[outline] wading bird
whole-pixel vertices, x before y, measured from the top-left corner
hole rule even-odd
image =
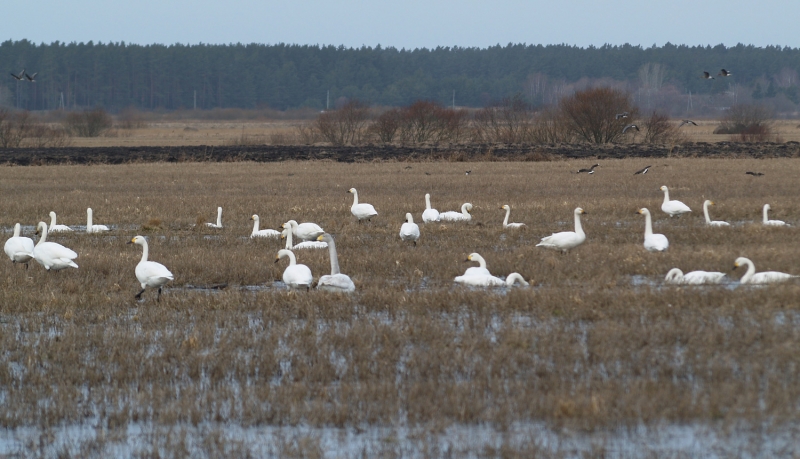
[[[56,271],[71,267],[78,268],[78,266],[73,260],[78,257],[78,254],[72,250],[67,248],[60,244],[46,241],[47,233],[47,224],[43,222],[38,223],[36,234],[42,234],[33,251],[34,259],[49,271]]]
[[[508,205],[504,205],[499,209],[506,210],[506,214],[503,223],[503,229],[519,229],[525,227],[525,223],[507,223],[510,217],[511,207]]]
[[[289,287],[293,289],[299,289],[303,288],[309,290],[313,281],[311,270],[305,265],[296,263],[296,258],[291,250],[282,249],[278,253],[275,260],[276,264],[281,258],[288,257],[289,259],[289,265],[284,271],[282,277],[283,282]]]
[[[766,226],[788,226],[784,221],[780,220],[770,220],[768,217],[768,213],[771,208],[770,204],[765,204],[763,207],[763,218],[762,223]]]
[[[399,234],[400,238],[404,241],[410,241],[414,243],[415,247],[420,236],[420,230],[418,225],[413,222],[413,217],[411,213],[406,213],[406,222],[402,224]]]
[[[217,210],[217,218],[216,223],[206,223],[206,226],[210,228],[218,229],[222,229],[223,228],[222,221],[222,207],[218,207]]]
[[[432,208],[430,202],[430,194],[426,192],[425,198],[426,206],[426,210],[422,214],[422,219],[424,223],[434,222],[438,222],[440,218],[440,214],[439,214],[438,210]]]
[[[580,206],[574,210],[574,217],[575,231],[572,232],[568,231],[556,233],[546,237],[542,238],[540,243],[535,246],[559,250],[565,253],[569,250],[576,247],[584,242],[586,238],[585,232],[583,231],[580,218],[581,215],[587,213]]]
[[[28,262],[34,258],[34,244],[31,238],[20,236],[21,230],[21,225],[17,222],[14,227],[14,232],[12,237],[7,240],[4,246],[4,251],[13,263],[23,263],[28,269]]]
[[[661,252],[666,251],[669,245],[668,239],[662,234],[653,234],[651,215],[648,209],[642,207],[637,213],[644,215],[646,220],[644,242],[643,244],[645,249],[652,252],[657,251]]]
[[[378,214],[374,207],[370,204],[363,203],[359,204],[357,191],[355,188],[351,188],[348,192],[354,194],[354,199],[353,204],[351,207],[351,213],[357,218],[358,222],[360,222],[365,219],[371,222],[371,218],[378,215]]]
[[[330,234],[324,233],[317,238],[318,241],[327,243],[329,250],[331,269],[331,274],[320,277],[317,286],[318,290],[349,293],[355,291],[355,286],[350,277],[340,272],[337,253],[334,240]]]
[[[664,200],[661,206],[661,210],[666,213],[671,217],[679,216],[685,213],[691,212],[691,209],[681,201],[673,200],[669,200],[669,191],[667,186],[663,186],[659,189],[664,192]]]
[[[135,275],[141,286],[141,290],[134,297],[139,300],[147,287],[158,289],[157,301],[159,301],[163,286],[174,279],[173,274],[162,264],[152,261],[148,261],[149,248],[146,239],[142,236],[137,235],[126,244],[134,244],[142,246],[143,250],[142,258],[135,268]]]
[[[744,257],[740,257],[735,260],[734,270],[743,265],[747,265],[747,270],[740,280],[740,284],[762,284],[782,282],[798,277],[798,276],[780,272],[770,271],[755,273],[755,267],[752,261]]]
[[[722,227],[727,227],[731,225],[727,222],[723,221],[712,221],[709,216],[708,207],[710,205],[716,205],[711,200],[705,200],[703,206],[704,215],[707,226]]]

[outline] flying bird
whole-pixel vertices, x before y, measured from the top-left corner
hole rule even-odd
[[[644,168],[640,170],[635,172],[634,175],[642,174],[646,174],[648,171],[652,166],[649,165]]]
[[[718,72],[718,76],[721,76],[726,77],[732,75],[732,72],[730,72],[724,69],[721,69],[719,74]]]
[[[704,71],[703,74],[704,74],[702,78],[707,79],[715,79],[714,77],[709,74],[709,72]]]
[[[746,174],[746,175],[757,176],[762,176],[765,174],[760,172],[747,171]]]
[[[625,126],[622,132],[623,134],[630,129],[635,129],[637,132],[641,130],[634,124],[630,124],[626,126]]]
[[[678,127],[679,128],[683,126],[684,125],[688,124],[692,125],[697,126],[697,123],[691,120],[685,119],[687,120],[682,120]]]
[[[471,174],[472,171],[471,170],[467,170],[466,172],[465,170],[465,175],[467,175],[467,176]]]
[[[35,82],[35,78],[38,73],[39,72],[37,72],[32,75],[33,76],[26,74],[28,73],[24,73],[25,78],[26,78],[31,82]]]
[[[11,73],[9,74],[17,80],[20,81],[24,78],[25,73],[25,69],[24,69],[18,74],[20,75],[13,74],[15,73]]]
[[[627,111],[622,113],[616,114],[615,119],[617,119],[617,120],[621,118],[628,118],[629,114]]]
[[[599,164],[594,164],[594,165],[587,169],[588,168],[583,168],[578,171],[577,173],[582,173],[593,174],[594,172],[594,168],[599,166]]]

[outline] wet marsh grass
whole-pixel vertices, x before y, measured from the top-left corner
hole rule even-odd
[[[515,423],[542,421],[552,425],[593,430],[646,423],[739,422],[797,422],[800,368],[800,282],[754,289],[730,286],[699,288],[661,286],[662,278],[671,267],[729,272],[737,256],[751,257],[759,271],[776,270],[800,274],[800,229],[763,227],[759,224],[762,204],[772,203],[772,217],[800,224],[796,179],[800,164],[795,160],[682,160],[660,160],[646,176],[633,176],[643,160],[603,161],[594,176],[573,174],[583,162],[393,163],[345,164],[318,162],[22,167],[3,168],[1,188],[5,197],[1,226],[34,225],[55,209],[61,224],[84,225],[86,207],[93,207],[95,222],[118,226],[111,234],[52,234],[47,238],[78,251],[80,269],[49,273],[32,261],[29,269],[0,262],[0,425],[7,428],[94,423],[113,430],[135,423],[362,427],[404,424],[440,430],[452,424],[490,424],[502,430]],[[250,240],[253,213],[260,215],[263,228],[276,228],[288,219],[316,222],[335,236],[342,271],[353,278],[358,292],[350,296],[318,292],[290,293],[277,283],[287,262],[273,263],[279,239]],[[521,272],[533,287],[485,292],[452,286],[452,279],[473,264],[462,262],[471,251],[483,254],[493,275]],[[132,298],[138,289],[133,272],[142,250],[124,243],[140,232],[150,240],[150,259],[164,263],[176,276],[157,304],[150,289],[139,303]],[[419,222],[427,191],[438,211],[457,210],[464,201],[475,205],[471,223],[423,224],[419,247],[401,242],[397,234],[407,211]],[[572,229],[572,210],[579,205],[589,213],[582,219],[588,242],[567,255],[534,247],[541,236]],[[635,210],[650,207],[656,231],[666,234],[671,244],[667,253],[647,253],[642,246],[644,220]],[[690,215],[672,220],[660,211],[661,185],[694,210]],[[358,224],[350,213],[350,186],[380,213],[371,223]],[[298,262],[310,266],[315,278],[330,271],[327,250],[297,251]],[[732,221],[733,228],[711,229],[703,226],[701,203],[713,198],[712,219]],[[525,231],[502,230],[503,204],[512,205],[512,219],[529,225]],[[223,206],[223,230],[196,225],[198,215],[215,220],[217,206]],[[227,282],[224,291],[185,288]],[[743,174],[754,168],[767,174],[757,179]]]

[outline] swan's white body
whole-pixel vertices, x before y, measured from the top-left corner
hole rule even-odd
[[[752,261],[744,257],[740,257],[735,260],[734,269],[747,264],[747,270],[740,280],[740,284],[760,284],[775,283],[787,281],[798,276],[780,272],[770,271],[755,273],[755,267]]]
[[[47,225],[43,222],[39,222],[37,229],[41,232],[41,236],[33,251],[34,259],[49,271],[55,271],[71,267],[78,268],[78,266],[73,260],[78,257],[77,253],[59,244],[51,242],[46,242],[47,232]]]
[[[472,217],[470,213],[473,207],[471,203],[464,203],[461,208],[461,212],[451,211],[444,212],[439,214],[440,221],[470,221]]]
[[[420,230],[418,225],[413,222],[413,217],[411,213],[407,213],[406,218],[407,222],[402,224],[399,235],[403,241],[413,241],[415,246],[420,236]]]
[[[251,238],[262,237],[271,237],[273,238],[281,236],[281,232],[271,229],[267,229],[259,230],[260,220],[258,215],[254,214],[251,218],[254,222],[253,230],[250,236]]]
[[[766,226],[788,226],[784,221],[780,220],[770,220],[768,217],[768,211],[771,209],[770,204],[765,204],[763,208],[763,219],[762,223]]]
[[[518,273],[510,273],[505,280],[501,278],[490,275],[457,276],[454,280],[457,283],[470,286],[481,287],[509,287],[513,286],[515,282],[519,282],[523,286],[527,286],[530,284]]]
[[[575,232],[563,232],[555,233],[550,236],[541,239],[541,242],[537,246],[565,251],[567,251],[585,242],[586,236],[581,226],[580,215],[587,213],[581,208],[579,207],[574,210],[574,214]]]
[[[648,209],[642,208],[637,212],[644,215],[646,220],[644,242],[645,249],[652,252],[655,251],[666,251],[669,245],[668,239],[662,234],[654,234],[652,230],[652,224],[651,215]]]
[[[725,279],[725,273],[719,272],[695,271],[689,272],[685,274],[678,268],[673,268],[668,273],[665,279],[665,283],[678,284],[698,285],[705,284],[719,284]]]
[[[691,209],[686,205],[680,201],[674,200],[669,200],[669,192],[667,186],[663,186],[659,189],[664,192],[664,200],[661,207],[662,211],[671,216],[669,217],[679,216],[685,213],[691,212]]]
[[[135,296],[139,299],[147,287],[158,289],[158,299],[160,299],[161,289],[163,286],[174,279],[173,274],[162,264],[152,261],[148,261],[149,248],[146,239],[142,236],[136,236],[128,243],[136,244],[143,247],[142,257],[135,269],[135,275],[140,284],[142,290]]]
[[[326,242],[316,241],[304,241],[297,244],[293,246],[293,238],[292,233],[289,228],[284,228],[284,229],[281,235],[281,238],[286,240],[286,244],[285,248],[288,250],[309,249],[323,249],[328,247],[328,244]]]
[[[31,238],[20,236],[21,228],[20,224],[16,223],[14,227],[14,235],[6,241],[4,247],[4,251],[13,263],[20,263],[27,264],[30,260],[34,258],[34,244]]]
[[[438,222],[440,218],[440,214],[439,214],[438,210],[432,208],[430,202],[430,194],[426,192],[425,198],[426,206],[426,210],[422,214],[422,219],[424,223],[433,222]]]
[[[105,232],[111,230],[105,225],[93,225],[93,212],[91,208],[87,208],[87,218],[86,233],[94,233]]]
[[[52,218],[48,228],[48,232],[52,233],[53,232],[72,232],[73,229],[65,225],[60,225],[56,224],[57,217],[55,211],[51,211],[48,215]]]
[[[217,210],[217,218],[216,223],[206,223],[206,226],[210,228],[218,229],[222,229],[223,228],[222,221],[222,207],[218,207]]]
[[[355,291],[355,286],[350,277],[344,274],[340,273],[337,253],[334,240],[329,234],[326,233],[318,237],[318,241],[326,243],[329,249],[331,268],[331,274],[320,277],[317,285],[317,289],[327,291],[348,293]]]
[[[313,279],[311,271],[306,265],[296,263],[296,258],[292,251],[284,249],[279,251],[275,261],[277,263],[282,257],[289,257],[289,266],[283,271],[282,279],[285,284],[291,288],[298,289],[304,288],[309,289],[313,282]]]
[[[325,232],[318,224],[308,222],[299,224],[294,220],[290,220],[281,226],[284,228],[290,227],[293,235],[302,241],[312,241]]]
[[[371,204],[361,203],[361,205],[358,201],[358,194],[356,188],[351,188],[348,192],[354,194],[354,201],[351,207],[351,213],[360,221],[365,219],[369,220],[373,217],[379,215],[375,209]]]
[[[508,223],[510,216],[511,209],[509,205],[504,205],[500,208],[506,211],[505,217],[503,223],[503,229],[518,229],[523,227],[526,225],[523,223]]]
[[[710,205],[715,205],[711,200],[705,200],[703,204],[703,210],[706,223],[708,226],[719,227],[726,227],[731,225],[727,222],[723,221],[712,221],[709,216],[708,207]]]
[[[483,257],[476,253],[471,253],[465,261],[474,261],[479,263],[479,267],[471,267],[467,269],[462,277],[475,276],[491,276],[491,274],[486,267],[486,263]]]

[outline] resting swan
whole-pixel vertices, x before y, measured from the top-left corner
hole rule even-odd
[[[340,273],[337,253],[334,240],[331,235],[326,233],[318,237],[318,241],[326,243],[329,249],[331,269],[331,274],[320,277],[317,286],[318,290],[349,293],[355,291],[355,285],[348,275]]]
[[[661,186],[660,190],[664,192],[664,200],[661,207],[662,211],[671,216],[669,217],[679,216],[685,213],[691,212],[691,209],[686,205],[680,201],[674,200],[669,200],[669,192],[667,186]]]
[[[555,233],[550,236],[541,239],[541,242],[537,246],[541,246],[547,248],[557,249],[565,252],[585,242],[586,236],[581,226],[580,215],[586,213],[582,208],[578,207],[574,211],[575,232],[563,232]]]
[[[407,213],[406,218],[407,222],[402,224],[399,235],[403,241],[412,241],[416,247],[417,243],[420,236],[420,230],[418,225],[413,222],[413,217],[411,213]]]
[[[472,217],[470,213],[473,207],[471,203],[464,203],[461,208],[461,212],[450,211],[441,213],[440,216],[440,221],[470,221]]]
[[[218,207],[217,210],[217,218],[216,223],[206,223],[206,226],[212,228],[217,229],[221,229],[223,228],[222,221],[222,207]]]
[[[733,270],[743,265],[747,265],[747,270],[740,280],[740,284],[762,284],[783,282],[799,276],[773,271],[755,273],[755,267],[752,261],[744,257],[740,257],[735,260]]]
[[[308,222],[299,224],[294,220],[290,220],[280,227],[285,228],[290,227],[292,234],[302,241],[312,241],[325,232],[318,224]]]
[[[709,216],[708,207],[710,205],[716,205],[711,200],[705,200],[703,204],[703,209],[706,222],[707,226],[722,227],[726,227],[731,225],[727,222],[723,221],[712,221]]]
[[[501,278],[489,275],[459,276],[454,279],[455,282],[460,284],[478,287],[512,287],[517,280],[522,286],[528,286],[529,284],[520,274],[515,272],[508,275],[505,281]]]
[[[435,222],[439,221],[440,215],[438,210],[432,208],[430,202],[430,194],[426,192],[425,198],[426,206],[426,210],[422,214],[422,219],[424,223]]]
[[[292,233],[289,228],[285,228],[281,234],[281,239],[286,239],[286,244],[285,248],[288,250],[309,249],[318,249],[327,248],[328,246],[326,242],[312,241],[304,241],[297,244],[293,246],[293,238]]]
[[[464,262],[474,261],[479,263],[479,267],[471,267],[466,270],[463,276],[491,276],[491,274],[486,267],[486,263],[483,257],[476,253],[471,253]]]
[[[87,208],[87,220],[86,233],[95,233],[109,231],[110,229],[105,225],[93,225],[93,212],[91,208]]]
[[[145,291],[146,287],[158,288],[158,292],[157,301],[160,301],[160,297],[163,285],[174,279],[173,274],[162,264],[148,260],[148,252],[149,254],[148,244],[145,238],[137,235],[126,244],[136,244],[143,247],[143,252],[142,257],[135,269],[135,275],[141,286],[141,290],[134,297],[139,300]]]
[[[678,284],[698,285],[705,284],[718,284],[722,282],[725,277],[725,273],[718,272],[694,271],[684,274],[679,268],[673,268],[666,274],[665,283]]]
[[[282,249],[278,253],[275,260],[276,264],[281,258],[288,257],[289,259],[289,266],[283,271],[282,279],[285,284],[291,288],[297,289],[304,288],[308,290],[313,282],[313,279],[311,271],[306,265],[301,264],[297,264],[295,256],[291,250]]]
[[[78,257],[77,253],[57,243],[50,242],[46,242],[47,232],[47,225],[43,222],[39,222],[37,229],[37,234],[41,233],[41,237],[33,250],[34,259],[49,271],[56,271],[70,267],[77,268],[79,267],[73,260]]]
[[[762,223],[766,226],[788,226],[784,221],[780,220],[769,220],[768,215],[768,211],[771,209],[770,204],[765,204],[763,207],[763,219]]]
[[[650,213],[648,209],[642,208],[637,213],[644,215],[646,220],[644,243],[645,249],[652,252],[655,251],[666,251],[669,245],[668,239],[662,234],[654,234],[652,230],[652,222]]]
[[[523,223],[508,223],[510,215],[511,209],[509,205],[504,205],[499,209],[506,210],[505,218],[503,222],[503,228],[514,229],[518,229],[527,226]]]
[[[251,216],[251,220],[254,222],[253,230],[250,236],[251,238],[260,237],[279,237],[281,234],[281,232],[272,229],[268,229],[260,230],[259,228],[260,224],[260,220],[258,215],[255,214]]]
[[[354,201],[351,207],[351,212],[359,221],[366,219],[370,222],[372,217],[377,216],[378,214],[374,207],[370,204],[363,203],[359,204],[358,199],[358,194],[356,188],[351,188],[348,192],[354,194]]]
[[[48,228],[49,232],[72,232],[73,229],[65,225],[60,225],[56,224],[56,217],[57,219],[56,212],[52,211],[48,214],[51,218],[51,222]]]
[[[12,237],[7,240],[4,246],[4,251],[13,263],[24,263],[27,269],[28,263],[34,256],[34,244],[31,238],[20,236],[21,228],[20,224],[16,223],[14,227],[14,232]]]

